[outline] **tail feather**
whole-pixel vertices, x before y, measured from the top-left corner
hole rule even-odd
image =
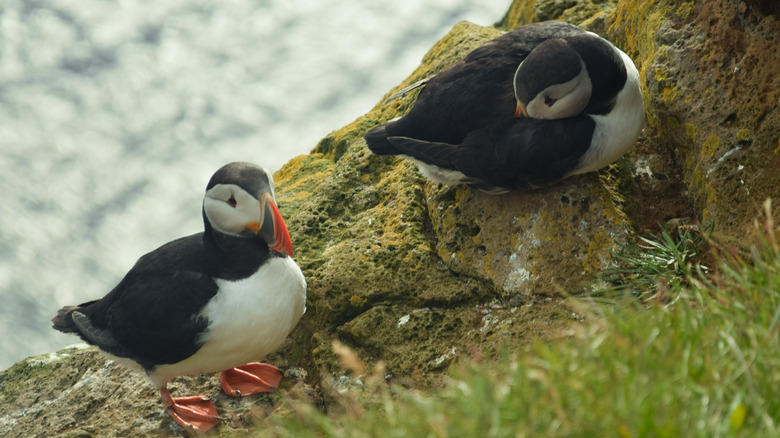
[[[94,300],[75,306],[66,306],[60,309],[56,315],[52,318],[53,328],[64,333],[72,333],[77,335],[83,340],[90,344],[95,345],[103,350],[116,356],[132,358],[141,363],[135,356],[118,342],[108,330],[95,326],[89,318],[84,312],[90,306],[98,302],[100,300]]]
[[[388,135],[387,128],[388,124],[377,126],[371,129],[364,137],[370,150],[377,155],[395,155],[400,153],[388,140]]]
[[[67,306],[60,309],[57,314],[51,319],[54,329],[64,333],[71,333],[80,334],[80,331],[73,321],[72,316],[73,311],[77,310],[80,306]]]
[[[53,324],[52,326],[54,329],[64,333],[74,333],[82,336],[82,333],[79,327],[73,319],[73,311],[80,311],[98,302],[99,300],[94,300],[88,301],[75,306],[66,306],[58,310],[58,313],[51,320]]]
[[[399,154],[404,154],[428,164],[452,170],[460,170],[457,166],[458,150],[457,146],[445,143],[424,141],[402,136],[391,136],[386,140],[390,143],[397,149]]]

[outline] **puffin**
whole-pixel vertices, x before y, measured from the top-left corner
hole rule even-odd
[[[484,44],[453,65],[396,93],[388,101],[423,86],[410,110],[405,116],[370,129],[364,137],[370,150],[376,155],[398,155],[412,160],[429,180],[449,185],[464,184],[494,194],[515,190],[529,190],[548,185],[570,176],[597,170],[617,160],[634,145],[641,132],[645,117],[639,74],[632,60],[612,43],[596,34],[567,23],[548,21],[522,26]]]
[[[271,391],[279,385],[283,373],[272,365],[256,362],[280,347],[306,311],[306,279],[293,259],[293,247],[287,227],[276,205],[273,179],[265,169],[252,163],[234,162],[221,167],[208,182],[202,204],[204,231],[174,240],[141,257],[119,283],[102,298],[62,308],[52,320],[54,330],[77,335],[122,364],[145,373],[158,390],[169,415],[184,428],[207,431],[221,421],[213,402],[204,396],[172,397],[166,385],[175,376],[219,371],[221,387],[228,395],[236,397]]]

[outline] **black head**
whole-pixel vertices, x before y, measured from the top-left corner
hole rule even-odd
[[[272,177],[264,168],[249,162],[233,162],[223,166],[214,173],[209,182],[206,188],[207,192],[215,186],[219,184],[232,184],[242,188],[247,192],[256,195],[263,193],[269,192],[273,195],[274,185]]]
[[[557,119],[571,117],[582,112],[591,96],[591,83],[586,66],[579,54],[563,39],[556,38],[544,41],[531,51],[524,61],[518,67],[514,79],[515,96],[518,102],[518,113],[538,119]]]
[[[244,162],[233,162],[222,167],[211,178],[207,186],[203,204],[204,219],[207,232],[213,232],[241,238],[262,238],[272,250],[292,256],[292,244],[287,228],[276,206],[273,180],[270,174],[260,166]]]

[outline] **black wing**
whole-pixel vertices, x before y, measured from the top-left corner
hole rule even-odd
[[[428,164],[452,170],[458,170],[457,162],[461,147],[441,142],[432,142],[399,136],[387,137],[387,141],[397,150],[399,154],[403,154],[424,162]]]
[[[521,119],[489,129],[476,131],[465,139],[458,158],[457,167],[464,174],[487,182],[494,185],[512,189],[528,189],[540,187],[560,180],[576,168],[582,156],[590,147],[596,122],[586,114],[570,118],[554,120]]]
[[[529,189],[543,186],[561,179],[575,169],[581,157],[590,146],[595,124],[594,120],[585,114],[571,118],[554,120],[518,119],[469,133],[461,144],[457,145],[419,140],[405,137],[389,137],[388,141],[402,153],[429,164],[461,172],[468,177],[481,181],[493,186],[509,189]],[[485,185],[477,184],[481,189]]]
[[[104,298],[77,306],[72,312],[78,328],[82,338],[117,356],[131,358],[147,368],[160,364],[176,363],[194,354],[201,347],[200,337],[209,324],[199,313],[218,290],[216,283],[202,268],[205,258],[203,251],[201,235],[195,235],[172,242],[142,257],[119,284]],[[83,315],[86,319],[79,317],[77,313]]]
[[[458,144],[462,142],[467,134],[478,129],[512,120],[516,106],[513,85],[514,72],[531,50],[546,39],[581,34],[583,30],[573,25],[557,22],[544,22],[521,27],[486,43],[468,54],[465,58],[440,72],[428,80],[409,113],[400,119],[377,127],[368,132],[365,138],[370,149],[378,155],[399,154],[398,150],[388,141],[388,137],[406,137],[431,142]]]

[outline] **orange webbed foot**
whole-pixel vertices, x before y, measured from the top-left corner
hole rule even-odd
[[[214,405],[208,398],[200,396],[195,396],[172,398],[166,387],[162,387],[160,391],[163,401],[168,413],[172,419],[185,428],[192,428],[199,431],[205,432],[217,425],[221,420]]]
[[[236,397],[239,397],[253,394],[270,392],[279,386],[282,378],[282,372],[277,368],[271,365],[255,362],[227,370],[222,371],[220,381],[222,387],[226,394]]]

